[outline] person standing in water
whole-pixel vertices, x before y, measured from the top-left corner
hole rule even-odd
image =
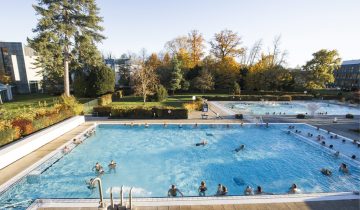
[[[179,189],[177,189],[175,185],[172,185],[170,189],[168,191],[168,197],[177,197],[177,193],[179,193],[183,198],[183,195]]]

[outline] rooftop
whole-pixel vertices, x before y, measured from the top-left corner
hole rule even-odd
[[[342,65],[351,65],[360,64],[360,59],[355,59],[357,60],[349,60],[343,61]]]

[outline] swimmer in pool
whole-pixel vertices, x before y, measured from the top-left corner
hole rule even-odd
[[[108,166],[110,169],[115,169],[116,167],[116,162],[113,160],[112,159]]]
[[[246,145],[241,144],[243,145],[240,145],[237,149],[236,147],[235,152],[240,152],[238,151],[244,150],[245,146]]]
[[[91,180],[86,180],[85,182],[86,184],[88,189],[94,189],[95,188],[95,184],[92,183],[94,179],[94,178],[89,179]]]
[[[323,168],[322,167],[321,172],[322,174],[326,176],[331,176],[332,174],[332,173],[329,169]]]
[[[347,165],[344,163],[342,163],[339,168],[339,172],[340,171],[346,174],[350,172],[349,171]]]
[[[195,146],[204,146],[208,144],[209,143],[205,140],[201,141],[203,142],[197,143],[196,142]]]
[[[300,193],[300,189],[298,189],[296,184],[292,184],[292,185],[289,189],[289,193],[292,194]]]

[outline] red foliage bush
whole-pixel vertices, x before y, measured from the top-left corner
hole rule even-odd
[[[16,119],[11,122],[11,123],[14,128],[18,128],[20,130],[20,134],[23,135],[27,135],[33,132],[33,126],[32,121],[25,119]]]

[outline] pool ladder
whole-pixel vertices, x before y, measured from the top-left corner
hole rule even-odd
[[[133,188],[130,188],[129,195],[128,203],[125,201],[124,196],[124,191],[123,186],[121,186],[120,193],[120,199],[118,204],[115,204],[113,196],[113,189],[111,186],[110,191],[110,205],[108,209],[129,210],[133,209],[132,198],[132,192]]]

